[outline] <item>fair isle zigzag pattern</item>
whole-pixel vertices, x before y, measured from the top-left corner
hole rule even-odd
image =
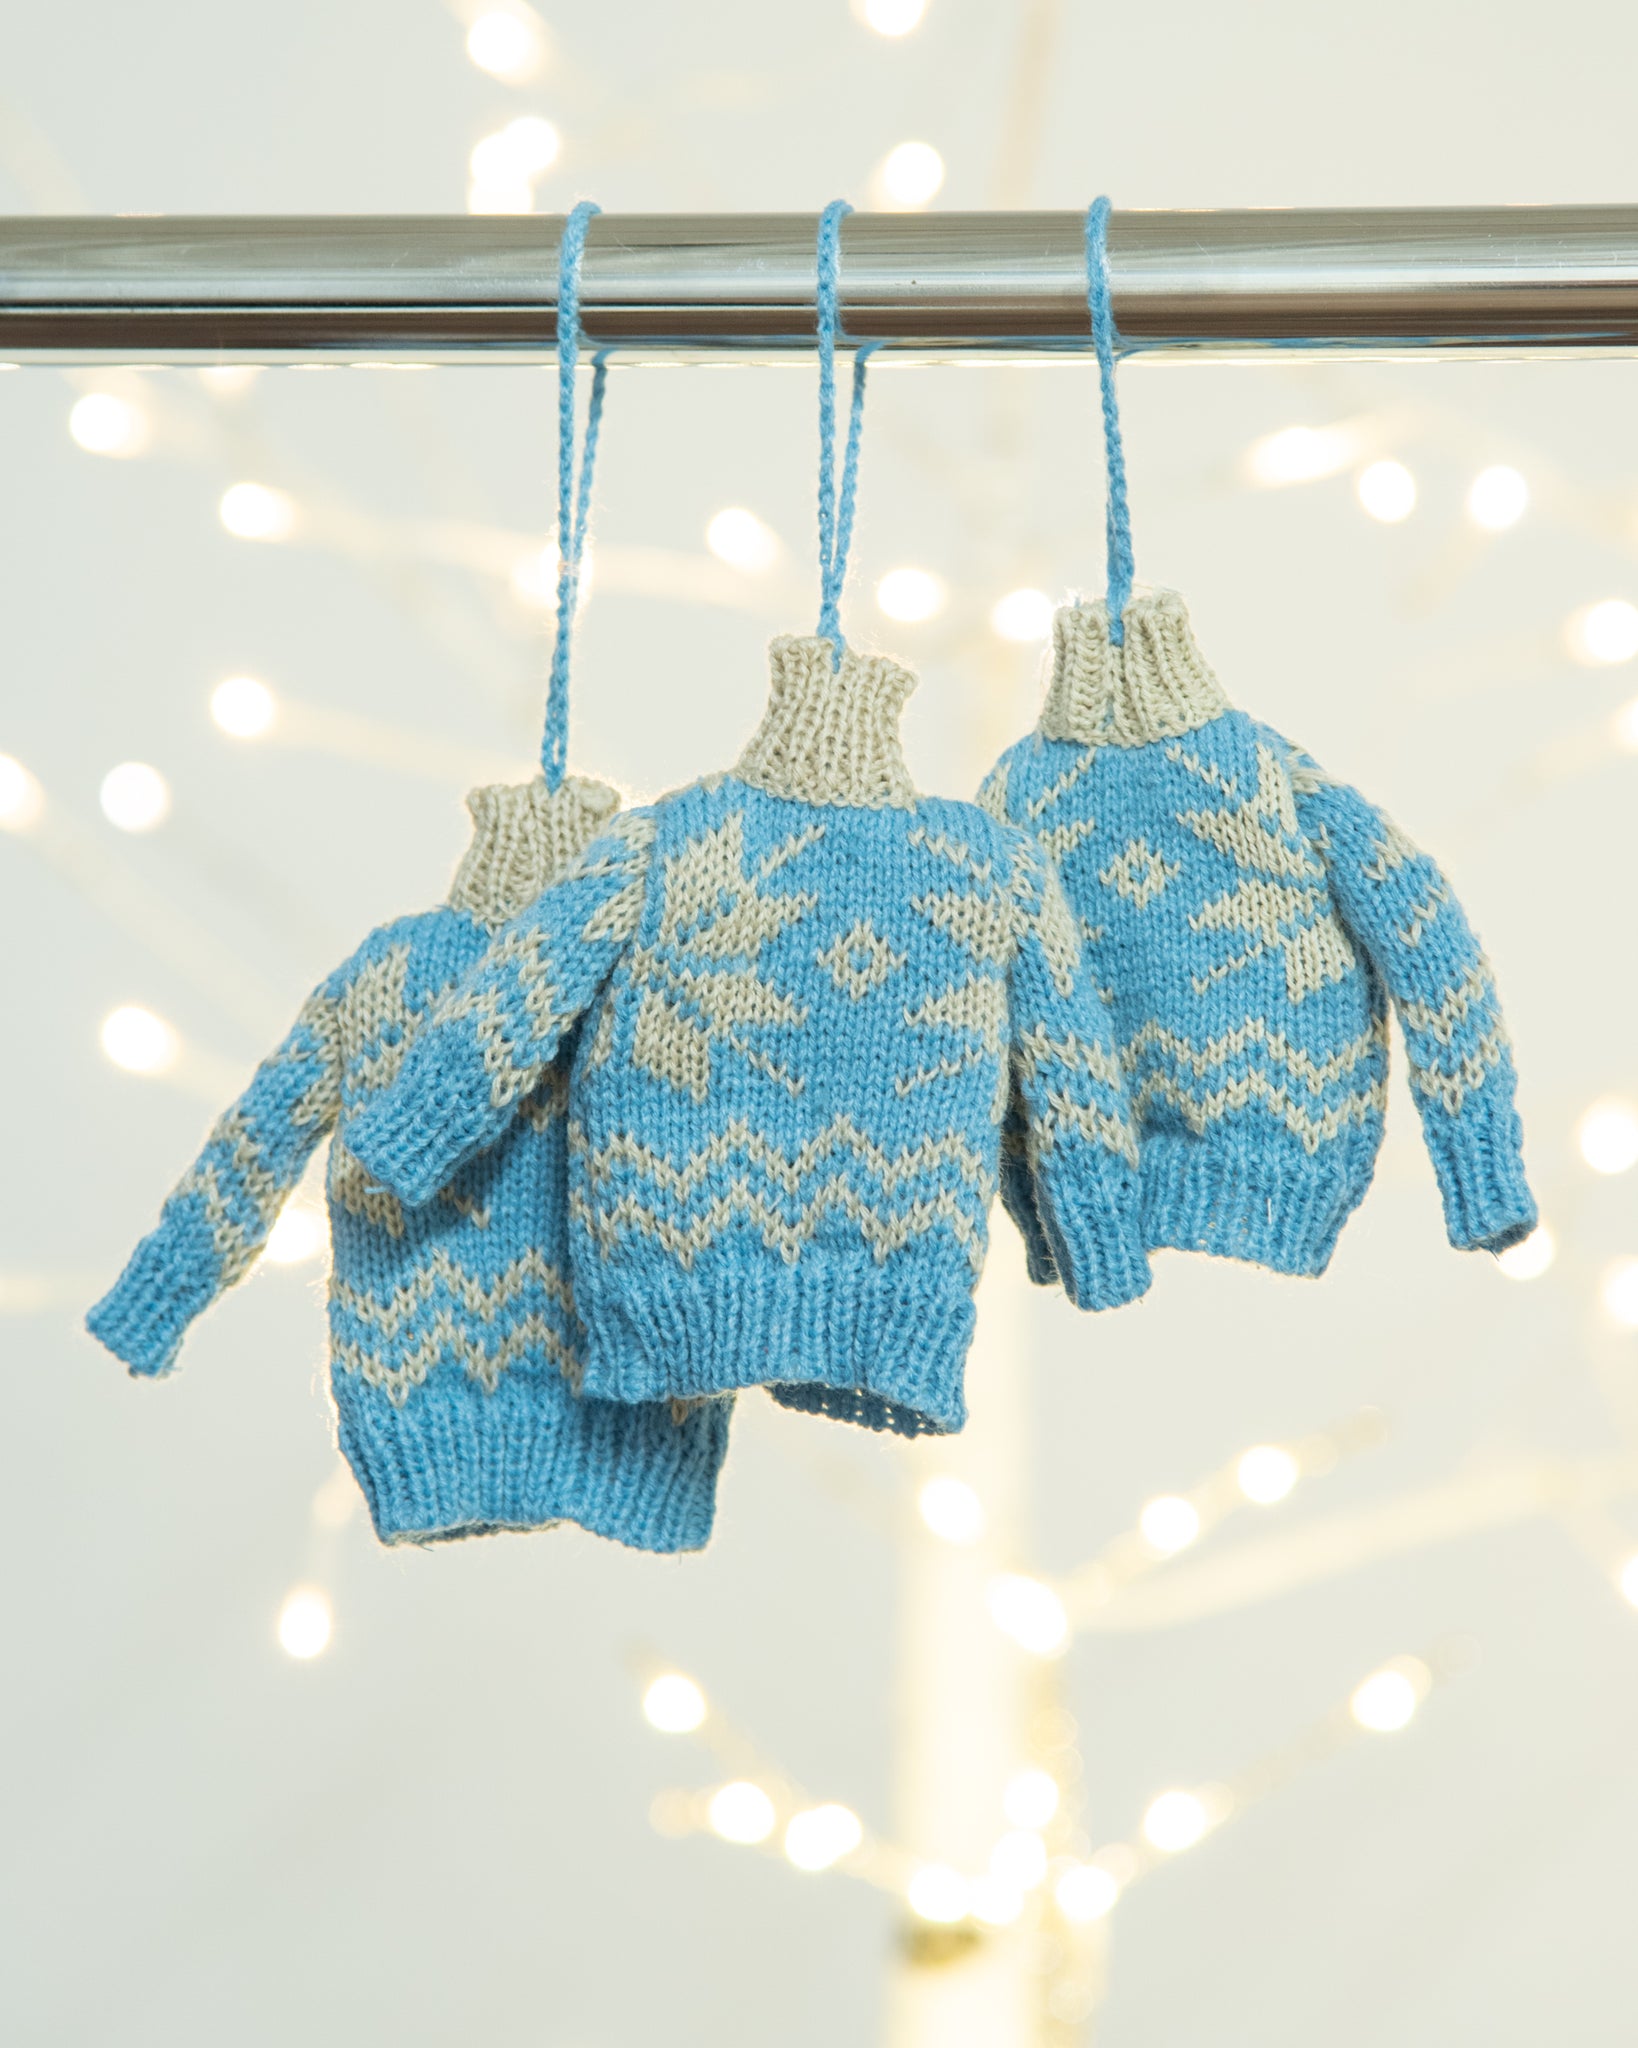
[[[581,1029],[571,1082],[570,1213],[574,1294],[587,1330],[586,1393],[644,1400],[795,1380],[842,1394],[837,1412],[903,1429],[959,1427],[961,1376],[1009,1102],[1017,1096],[1022,1169],[1060,1249],[1066,1287],[1083,1306],[1114,1305],[1141,1293],[1133,1133],[1109,1016],[1090,979],[1080,922],[1031,837],[974,806],[918,795],[902,759],[896,724],[911,678],[894,664],[808,639],[775,642],[768,711],[735,770],[672,792],[606,839],[503,934],[430,1021],[394,1085],[343,1132],[372,1174],[404,1199],[420,1199],[481,1152],[510,1101],[529,1088],[572,1026]]]
[[[574,1390],[584,1358],[568,1258],[568,1056],[525,1070],[514,1055],[569,996],[556,976],[537,977],[517,1019],[482,1007],[461,1014],[484,1035],[486,1095],[497,1081],[506,1105],[492,1143],[412,1205],[378,1182],[335,1128],[389,1088],[465,971],[614,810],[615,792],[573,779],[473,792],[474,837],[444,907],[379,928],[312,995],[289,1034],[216,1127],[117,1284],[90,1317],[92,1330],[140,1375],[168,1371],[190,1320],[250,1267],[315,1147],[331,1134],[327,1187],[332,1253],[329,1299],[331,1379],[341,1438],[383,1541],[418,1541],[572,1521],[647,1550],[697,1549],[709,1532],[727,1425],[726,1403],[688,1411],[583,1401]],[[616,865],[627,840],[615,833],[607,858]]]
[[[1008,751],[984,785],[989,809],[1026,827],[1056,860],[1112,1008],[1140,1143],[1147,1242],[1214,1251],[1306,1274],[1323,1270],[1342,1223],[1368,1187],[1387,1103],[1387,1005],[1400,1012],[1413,1092],[1454,1244],[1502,1249],[1532,1228],[1536,1210],[1523,1174],[1510,1045],[1492,974],[1444,874],[1395,823],[1285,740],[1234,710],[1196,646],[1181,599],[1163,591],[1128,604],[1123,644],[1112,642],[1103,605],[1069,606],[1054,621],[1054,671],[1038,731]]]
[[[651,1235],[685,1267],[736,1222],[754,1227],[769,1250],[791,1263],[829,1217],[845,1217],[855,1225],[878,1264],[922,1232],[947,1227],[977,1271],[985,1248],[984,1219],[996,1185],[989,1160],[958,1131],[930,1137],[890,1154],[845,1112],[789,1152],[743,1118],[734,1119],[680,1163],[626,1133],[593,1150],[580,1126],[570,1124],[570,1147],[585,1179],[573,1194],[576,1218],[606,1253],[628,1229]]]

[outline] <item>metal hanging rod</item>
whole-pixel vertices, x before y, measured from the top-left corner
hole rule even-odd
[[[0,362],[127,363],[545,361],[553,343],[557,216],[407,217],[17,217],[0,220]],[[1638,206],[1346,211],[1116,212],[1108,232],[1115,312],[1123,340],[1138,352],[1239,356],[1272,349],[1587,355],[1638,351]],[[842,230],[842,305],[849,338],[885,342],[898,361],[1045,357],[1088,352],[1081,215],[1075,212],[856,214]],[[583,296],[587,338],[624,361],[777,361],[813,348],[814,215],[631,215],[598,217],[588,240]]]

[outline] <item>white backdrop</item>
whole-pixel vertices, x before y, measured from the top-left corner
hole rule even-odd
[[[0,375],[6,640],[0,740],[45,792],[40,828],[0,837],[6,968],[0,1108],[0,1492],[14,1533],[0,1575],[5,1850],[0,1853],[0,2032],[65,2048],[515,2040],[562,2048],[715,2041],[799,2048],[875,2039],[899,1909],[865,1886],[649,1827],[656,1792],[713,1780],[704,1751],[644,1726],[631,1659],[648,1647],[687,1670],[793,1776],[885,1828],[893,1815],[897,1552],[938,1460],[742,1401],[713,1550],[699,1562],[639,1560],[572,1533],[397,1556],[336,1512],[317,1263],[260,1271],[195,1331],[179,1380],[136,1386],[77,1327],[224,1102],[316,981],[377,920],[439,899],[463,842],[466,782],[532,761],[547,630],[506,573],[550,529],[553,391],[545,371],[268,373],[230,393],[186,373]],[[1609,736],[1638,668],[1575,661],[1563,633],[1578,606],[1638,594],[1637,365],[1269,363],[1132,366],[1123,382],[1140,575],[1180,587],[1229,692],[1384,803],[1447,863],[1497,965],[1517,1040],[1530,1160],[1560,1255],[1527,1286],[1447,1249],[1408,1097],[1397,1093],[1377,1189],[1317,1286],[1165,1254],[1145,1305],[1092,1322],[1044,1299],[1015,1312],[1032,1419],[1030,1559],[1062,1573],[1245,1448],[1383,1410],[1388,1440],[1166,1568],[1179,1574],[1353,1510],[1368,1518],[1459,1474],[1631,1458],[1638,1343],[1600,1308],[1601,1275],[1638,1246],[1635,1177],[1589,1172],[1574,1129],[1595,1097],[1638,1093],[1631,903],[1638,757]],[[0,207],[13,211],[459,211],[472,144],[520,114],[545,113],[564,138],[538,208],[816,209],[912,137],[942,152],[946,202],[1042,205],[1315,205],[1630,200],[1638,17],[1616,5],[1178,6],[1137,10],[933,0],[920,30],[888,41],[832,0],[548,10],[549,62],[520,90],[467,62],[461,20],[433,0],[293,0],[281,7],[11,7],[0,35]],[[1638,1617],[1611,1585],[1638,1511],[1544,1495],[1531,1511],[1169,1629],[1091,1634],[1067,1654],[1094,1842],[1131,1835],[1158,1789],[1228,1778],[1293,1741],[1383,1659],[1460,1636],[1476,1654],[1409,1727],[1306,1773],[1132,1892],[1111,1920],[1106,2048],[1513,2048],[1629,2042],[1638,1971],[1630,1930]],[[576,763],[647,793],[730,760],[760,706],[766,637],[811,623],[813,376],[791,370],[613,373],[573,726]],[[1091,365],[876,375],[849,613],[853,637],[920,668],[909,749],[928,786],[962,794],[1034,708],[1039,649],[997,639],[987,612],[1007,590],[1102,587],[1095,383]],[[1246,481],[1246,450],[1277,428],[1346,422],[1357,459],[1329,479],[1276,491]],[[130,1002],[168,1019],[185,1050],[167,1077],[121,1072],[98,1051],[101,1019]],[[144,455],[106,460],[70,439],[69,408],[88,390],[124,396],[151,424]],[[236,671],[260,676],[284,705],[283,741],[231,742],[209,720],[210,690]],[[129,759],[162,771],[173,810],[153,832],[122,834],[98,810],[101,777]],[[753,508],[785,546],[761,580],[711,563],[704,527],[723,505]],[[1051,36],[1031,163],[1005,149],[1008,81],[1027,26]],[[217,500],[246,478],[289,492],[299,523],[282,546],[231,538]],[[310,1580],[334,1603],[334,1643],[305,1664],[277,1646],[279,1602]],[[1502,461],[1531,483],[1525,519],[1488,537],[1462,511],[1473,474]],[[882,619],[872,586],[904,563],[943,577],[950,602],[923,626]],[[1389,526],[1360,510],[1352,470],[1388,456],[1414,471],[1417,509]]]

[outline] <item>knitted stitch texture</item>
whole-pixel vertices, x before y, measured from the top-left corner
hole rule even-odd
[[[1142,1293],[1149,1278],[1137,1228],[1135,1154],[1108,1014],[1088,983],[1078,928],[1030,836],[969,805],[916,795],[899,749],[898,714],[915,680],[892,662],[845,653],[835,671],[828,639],[776,640],[769,707],[737,767],[620,817],[572,873],[508,928],[433,1017],[392,1086],[344,1127],[348,1146],[404,1202],[421,1202],[495,1133],[590,1006],[571,1078],[571,1251],[576,1297],[587,1326],[586,1391],[630,1402],[774,1384],[788,1403],[907,1433],[956,1430],[965,1418],[962,1380],[1010,1090],[1045,1237],[1068,1292],[1083,1307],[1114,1305]]]
[[[643,1550],[699,1549],[709,1537],[730,1404],[712,1401],[679,1418],[665,1405],[628,1406],[578,1397],[583,1339],[567,1268],[567,1046],[495,1119],[492,1148],[443,1179],[427,1206],[407,1210],[337,1141],[330,1146],[327,1187],[333,1254],[329,1296],[332,1378],[341,1441],[383,1542],[430,1540],[570,1521]],[[618,798],[606,785],[572,778],[551,794],[539,778],[528,786],[478,789],[467,798],[476,831],[444,907],[382,926],[312,994],[291,1031],[215,1129],[116,1285],[88,1316],[89,1329],[139,1376],[169,1371],[189,1323],[250,1268],[311,1152],[332,1127],[392,1081],[427,1013],[489,946],[495,930],[533,898],[611,818]]]
[[[1111,644],[1103,602],[1062,609],[1055,618],[1053,674],[1038,730],[1003,756],[980,798],[997,815],[1026,826],[1059,868],[1117,1022],[1122,1062],[1140,1130],[1145,1243],[1210,1252],[1302,1275],[1322,1272],[1344,1223],[1368,1188],[1382,1134],[1388,1060],[1387,999],[1398,1009],[1423,1129],[1454,1246],[1500,1250],[1526,1236],[1537,1219],[1521,1160],[1514,1071],[1492,972],[1443,874],[1382,813],[1272,731],[1233,709],[1198,649],[1178,594],[1160,591],[1126,607],[1124,647]],[[1050,1278],[1049,1247],[1034,1224],[1023,1180],[1004,1189],[1029,1244],[1034,1277]]]

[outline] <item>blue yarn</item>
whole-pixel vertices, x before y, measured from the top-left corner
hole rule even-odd
[[[555,630],[542,750],[542,768],[549,791],[561,786],[567,757],[570,659],[593,476],[605,392],[607,351],[594,357],[594,373],[577,481],[575,471],[575,379],[581,341],[580,289],[584,249],[589,223],[601,208],[583,200],[567,216],[559,248],[556,328],[559,387],[558,533],[559,565]]]
[[[1503,1251],[1533,1229],[1537,1211],[1524,1173],[1513,1064],[1493,972],[1446,878],[1378,809],[1278,734],[1233,708],[1195,641],[1181,597],[1161,590],[1129,604],[1124,652],[1112,655],[1113,606],[1066,606],[1055,618],[1053,668],[1040,728],[1008,750],[986,787],[990,807],[1030,831],[1055,864],[1077,924],[1099,935],[1091,949],[1095,977],[1109,988],[1118,1052],[1140,1138],[1142,1226],[1147,1246],[1203,1251],[1303,1276],[1324,1271],[1345,1222],[1369,1189],[1383,1132],[1388,1070],[1388,1002],[1398,1009],[1409,1074],[1453,1246]],[[1029,1245],[1032,1278],[1051,1278],[1051,1258],[1032,1213],[1028,1174],[1015,1174],[1000,1190]]]
[[[838,290],[840,223],[853,209],[846,201],[836,200],[821,213],[818,232],[816,309],[819,364],[820,460],[818,498],[821,601],[817,634],[831,642],[838,666],[845,647],[839,624],[839,608],[853,532],[868,359],[882,344],[873,342],[856,350],[853,361],[849,419],[839,490],[835,470],[835,346],[839,331]]]
[[[1134,566],[1126,472],[1116,390],[1116,372],[1120,342],[1113,315],[1107,244],[1107,228],[1112,202],[1104,195],[1093,202],[1086,215],[1085,238],[1088,303],[1093,339],[1099,366],[1107,478],[1107,604],[1112,644],[1123,644],[1124,634],[1123,614],[1133,586]]]
[[[481,1159],[422,1208],[406,1210],[364,1185],[339,1145],[329,1157],[331,1380],[341,1440],[383,1542],[423,1542],[568,1521],[647,1551],[697,1550],[709,1536],[729,1406],[716,1401],[678,1421],[669,1409],[587,1399],[575,1390],[586,1342],[571,1288],[569,1234],[569,1044],[537,1095],[517,1104]],[[404,1049],[462,974],[482,958],[506,919],[553,879],[615,814],[616,792],[575,776],[549,796],[540,781],[473,792],[474,838],[443,906],[381,926],[318,987],[165,1204],[161,1219],[87,1321],[92,1333],[143,1378],[171,1371],[189,1325],[250,1267],[316,1146],[383,1087]]]
[[[341,1143],[376,1183],[415,1205],[489,1150],[582,1016],[591,1017],[573,1059],[569,1271],[587,1335],[582,1399],[689,1399],[767,1383],[799,1390],[789,1404],[902,1433],[957,1430],[964,1419],[962,1376],[990,1210],[1007,1143],[996,1105],[1010,1102],[1038,1231],[1071,1299],[1087,1309],[1133,1300],[1147,1285],[1132,1131],[1110,1024],[1055,878],[1030,836],[975,807],[915,792],[896,735],[911,677],[886,660],[849,655],[840,688],[824,641],[775,639],[768,712],[739,765],[618,818],[574,870],[513,922],[414,1041],[393,1083],[346,1122]]]

